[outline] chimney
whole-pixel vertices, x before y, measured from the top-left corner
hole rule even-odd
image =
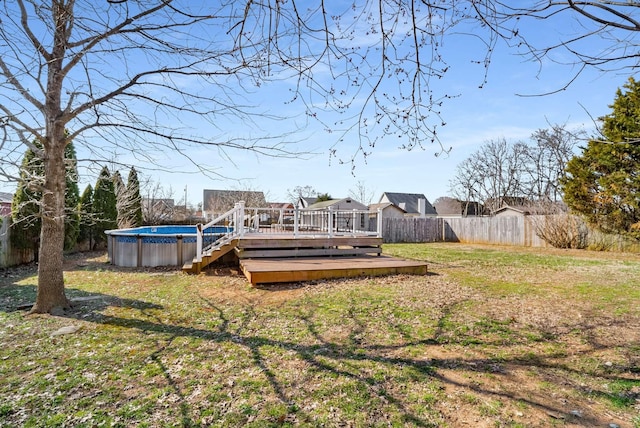
[[[425,217],[426,215],[426,199],[421,198],[419,199],[418,200],[418,208],[419,216],[421,217]]]

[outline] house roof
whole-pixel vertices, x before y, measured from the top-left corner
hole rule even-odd
[[[331,199],[331,200],[316,202],[310,204],[307,208],[312,209],[319,209],[326,208],[335,204],[339,202],[341,200],[339,199]]]
[[[428,200],[424,194],[403,193],[389,192],[384,192],[379,201],[381,204],[385,198],[392,204],[404,209],[407,213],[414,214],[419,214],[418,201],[423,198],[426,201],[425,205],[425,214],[437,215],[436,211]]]
[[[477,216],[482,214],[484,208],[481,203],[474,201],[462,201],[456,198],[444,197],[438,199],[432,204],[438,215],[443,216],[447,216],[452,215],[456,216],[463,215]]]
[[[288,202],[269,202],[268,205],[271,208],[277,209],[281,208],[286,209],[292,209],[294,205]]]
[[[325,209],[338,204],[342,202],[352,202],[355,204],[360,205],[363,209],[367,209],[367,207],[352,198],[343,198],[341,199],[333,199],[325,201],[316,202],[305,208],[308,209],[314,209],[316,210],[321,209]]]
[[[372,211],[377,211],[375,210],[381,209],[383,210],[388,207],[393,207],[398,210],[404,213],[406,213],[406,211],[399,207],[389,202],[383,202],[385,203],[370,204],[368,208]]]
[[[203,189],[203,207],[204,211],[213,209],[215,204],[222,202],[223,205],[229,205],[232,207],[234,203],[244,200],[247,205],[254,205],[265,206],[266,204],[264,193],[260,191],[240,190],[229,190]]]
[[[13,198],[13,194],[5,192],[0,192],[0,202],[12,202]]]
[[[541,215],[556,214],[559,212],[563,212],[563,205],[559,204],[539,205],[505,205],[498,209],[493,212],[496,214],[507,211],[513,211],[519,213],[523,215]]]

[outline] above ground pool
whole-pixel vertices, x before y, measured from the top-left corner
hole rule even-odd
[[[195,225],[171,225],[169,226],[148,226],[126,229],[119,229],[107,231],[108,255],[111,263],[118,266],[131,267],[181,266],[186,262],[193,259],[196,254],[197,237]],[[203,247],[205,247],[227,233],[231,229],[224,226],[214,226],[204,230]]]

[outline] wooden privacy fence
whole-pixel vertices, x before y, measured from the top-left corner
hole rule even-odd
[[[534,221],[541,216],[505,216],[503,217],[477,217],[455,218],[383,218],[382,225],[382,236],[385,243],[413,242],[450,242],[481,243],[524,246],[547,246],[546,242],[536,235]]]
[[[21,250],[12,247],[10,243],[10,233],[11,217],[5,216],[7,217],[0,217],[1,224],[0,229],[0,268],[3,268],[30,262],[34,260],[34,254],[32,250]]]

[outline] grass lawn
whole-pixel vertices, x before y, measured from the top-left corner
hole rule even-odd
[[[34,267],[10,268],[0,280],[0,426],[148,426],[153,427],[232,426],[477,427],[640,427],[640,259],[639,255],[451,244],[386,244],[384,253],[429,261],[430,275],[354,279],[252,288],[240,274],[228,269],[192,276],[165,269],[142,270],[111,267],[102,254],[73,255],[67,260],[65,276],[68,296],[74,301],[73,309],[62,316],[28,316],[20,307],[34,301],[36,279]]]

